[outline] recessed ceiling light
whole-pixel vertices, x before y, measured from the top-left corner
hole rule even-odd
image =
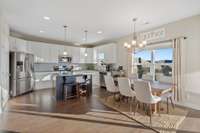
[[[44,31],[42,30],[38,31],[41,33],[44,33]]]
[[[102,34],[104,32],[100,30],[98,32],[97,30],[97,34]]]
[[[46,20],[50,20],[50,17],[46,16],[42,17]]]

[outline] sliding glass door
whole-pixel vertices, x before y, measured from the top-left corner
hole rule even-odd
[[[133,68],[136,70],[132,70],[138,75],[138,78],[140,78],[148,80],[154,80],[162,82],[167,82],[171,83],[172,82],[172,78],[173,60],[173,48],[170,47],[170,45],[164,48],[162,47],[146,48],[146,49],[139,51],[138,51],[134,54],[133,55]]]

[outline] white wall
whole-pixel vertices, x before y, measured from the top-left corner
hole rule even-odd
[[[154,28],[150,30],[144,31],[145,32],[164,27],[166,31],[166,35],[165,38],[152,41],[154,42],[158,41],[171,39],[182,36],[186,36],[188,38],[182,46],[183,46],[182,51],[183,64],[182,68],[184,69],[183,81],[183,88],[185,91],[186,96],[184,101],[181,104],[188,106],[193,107],[200,109],[200,104],[199,100],[200,94],[200,15],[196,16],[194,16],[186,19],[171,23],[158,27]],[[127,52],[125,48],[123,48],[123,43],[126,41],[130,40],[131,36],[127,36],[117,40],[117,63],[124,66],[124,68],[127,68],[127,60],[126,62],[127,56]]]
[[[9,52],[9,29],[8,24],[7,24],[5,19],[2,13],[0,11],[0,112],[2,111],[2,107],[4,107],[6,102],[7,102],[8,98],[9,84]]]

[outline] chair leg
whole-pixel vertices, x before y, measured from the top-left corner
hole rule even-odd
[[[143,112],[145,109],[145,103],[142,104],[143,108]]]
[[[113,99],[114,105],[115,107],[115,94],[113,94]]]
[[[104,100],[108,101],[109,93],[108,91],[106,94],[106,99]]]
[[[137,111],[139,102],[137,101],[136,100],[136,105],[134,113],[134,117],[135,115],[135,114]]]
[[[169,99],[167,97],[167,115],[169,112]]]
[[[130,115],[131,113],[132,111],[133,113],[133,102],[135,101],[135,97],[131,97],[130,106]]]
[[[160,117],[160,102],[157,103],[158,107],[158,113]]]
[[[119,93],[119,105],[118,105],[120,108],[121,102],[122,98],[121,100],[122,97]]]
[[[149,104],[150,116],[150,126],[152,126],[152,108],[151,104]]]
[[[133,107],[136,107],[134,106],[136,103],[136,97],[134,95],[132,103],[132,108],[133,110]],[[133,111],[132,112],[133,114]]]
[[[175,106],[173,102],[172,97],[170,97],[170,100],[173,108],[174,110]]]

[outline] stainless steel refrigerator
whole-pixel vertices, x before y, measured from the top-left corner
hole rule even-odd
[[[34,56],[31,54],[29,54],[21,52],[10,52],[10,88],[10,96],[17,96],[33,90],[34,86],[34,67],[33,69],[34,63]]]

